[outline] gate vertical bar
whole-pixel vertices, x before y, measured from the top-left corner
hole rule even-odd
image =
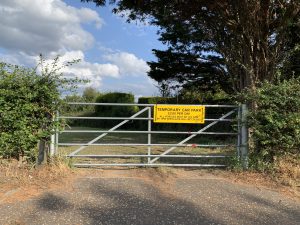
[[[148,112],[148,132],[151,132],[151,121],[152,123],[151,119],[151,115],[152,117],[151,112],[151,107],[150,105]],[[148,149],[148,155],[151,155],[151,145],[150,147],[151,141],[151,133],[148,133],[148,146],[149,144]],[[151,162],[151,158],[149,156],[148,158],[148,164],[152,163]]]
[[[236,155],[239,160],[240,157],[241,148],[240,150],[241,141],[241,105],[239,105],[238,108],[237,123],[237,151]]]
[[[241,109],[241,137],[240,154],[240,158],[242,163],[243,169],[248,169],[248,148],[249,150],[248,141],[248,135],[247,116],[248,110],[246,104],[242,104]]]

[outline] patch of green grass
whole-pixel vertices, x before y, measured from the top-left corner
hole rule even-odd
[[[109,133],[104,137],[96,143],[135,143],[144,144],[148,142],[148,135],[143,133]],[[100,133],[61,133],[59,136],[59,143],[87,143],[102,134]],[[235,137],[228,137],[226,138],[218,136],[198,135],[186,143],[192,144],[194,143],[203,144],[234,144]],[[190,135],[184,134],[151,134],[151,143],[170,144],[175,144],[188,137]],[[72,130],[106,130],[100,128],[80,127],[73,127]],[[119,131],[124,131],[123,129]]]
[[[148,146],[87,146],[77,154],[84,155],[117,155],[128,154],[132,155],[136,154],[143,155],[147,155],[148,151]],[[107,143],[118,144],[127,143],[146,144],[148,141],[148,135],[139,133],[110,133],[94,143]],[[185,155],[235,155],[235,147],[219,148],[184,147],[178,147],[168,154]],[[87,143],[102,134],[100,133],[62,133],[59,138],[59,143]],[[192,158],[161,158],[156,162],[171,163],[217,163],[224,164],[227,159],[219,158]],[[151,134],[151,143],[156,144],[177,144],[189,135],[159,134]],[[74,162],[87,162],[110,163],[116,162],[121,163],[133,163],[146,162],[148,158],[139,158],[136,157],[132,158],[120,158],[122,159],[111,158],[85,159],[81,158],[74,159]],[[224,140],[216,138],[212,136],[200,136],[193,139],[187,143],[190,144],[194,143],[197,144],[234,144],[234,138],[229,138]],[[151,154],[161,154],[170,148],[170,146],[151,146]],[[71,146],[67,147],[60,147],[59,151],[67,155],[79,148],[81,146]],[[94,128],[74,127],[73,130],[103,130],[99,128]]]

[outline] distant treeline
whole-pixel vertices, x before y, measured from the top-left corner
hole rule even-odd
[[[97,105],[93,106],[79,105],[65,105],[60,112],[65,115],[99,117],[129,117],[136,113],[145,107],[142,106],[107,106]],[[98,103],[135,103],[134,95],[130,93],[113,92],[107,93],[97,93],[91,89],[87,89],[82,96],[67,96],[65,100],[68,102],[86,102],[88,101]],[[203,104],[200,99],[192,99],[182,95],[183,96],[169,97],[140,97],[137,102],[140,104]],[[113,126],[122,121],[123,120],[89,120],[73,119],[67,121],[67,125],[74,126],[91,127],[108,128]],[[199,130],[204,125],[194,124],[152,124],[152,130],[170,130],[193,131]],[[130,129],[147,130],[147,120],[133,120],[122,126],[122,129]],[[229,110],[228,108],[206,108],[206,118],[218,118]],[[209,104],[231,104],[229,98],[217,98],[206,99]],[[232,130],[231,124],[227,122],[221,122],[216,128],[212,127],[211,130],[226,131]],[[148,116],[148,111],[138,116],[144,118]],[[94,97],[90,96],[94,95]]]

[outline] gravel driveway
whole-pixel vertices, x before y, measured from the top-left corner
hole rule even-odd
[[[22,224],[35,225],[49,224],[53,225],[100,224],[126,225],[133,224],[147,225],[164,224],[188,224],[192,225],[203,224],[246,224],[295,225],[300,224],[300,201],[292,200],[279,193],[249,185],[236,184],[226,180],[212,177],[193,178],[177,178],[162,186],[158,183],[136,177],[130,177],[124,178],[120,177],[114,178],[86,177],[77,179],[70,187],[65,187],[67,191],[59,190],[46,192],[39,196],[22,202],[0,205],[0,224]]]

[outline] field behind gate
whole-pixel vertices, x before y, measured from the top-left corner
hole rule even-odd
[[[235,156],[236,150],[235,144],[236,138],[233,137],[224,139],[223,137],[215,137],[199,136],[186,143],[189,144],[198,144],[200,143],[206,145],[229,145],[226,147],[217,147],[213,148],[209,147],[178,147],[169,154],[171,155],[214,155],[219,156],[223,155],[230,156]],[[148,146],[87,146],[78,154],[83,155],[146,155],[148,150]],[[110,133],[100,140],[94,143],[97,144],[108,144],[112,143],[117,144],[147,144],[147,134],[131,133]],[[213,164],[217,163],[222,164],[228,164],[229,159],[223,158],[162,158],[157,161],[163,163],[208,163]],[[101,163],[145,163],[148,158],[131,157],[133,158],[99,158],[95,159],[85,158],[74,158],[72,162],[76,163],[94,162]],[[100,135],[99,133],[63,133],[59,135],[59,142],[64,143],[87,143]],[[152,143],[158,144],[176,144],[188,136],[183,134],[179,135],[159,134],[152,134]],[[58,150],[60,154],[67,155],[79,148],[81,146],[60,146]],[[170,148],[169,146],[151,146],[151,152],[154,156],[160,154]],[[100,128],[82,127],[71,127],[71,130],[106,130]],[[119,131],[125,131],[120,129]]]
[[[95,103],[103,110],[108,112],[103,115],[92,114],[86,115],[60,115],[57,119],[65,119],[68,125],[64,131],[58,133],[55,139],[57,144],[59,154],[68,155],[74,160],[75,165],[108,164],[126,164],[131,163],[144,165],[157,164],[165,164],[181,166],[182,163],[188,166],[198,165],[225,166],[231,160],[232,156],[236,156],[238,140],[237,135],[238,131],[238,110],[236,106],[230,106],[208,105],[204,124],[157,123],[153,122],[154,118],[153,109],[154,104]],[[131,113],[126,113],[125,107],[135,107]],[[113,107],[119,107],[117,111],[117,115],[113,115],[112,111]],[[91,103],[70,103],[76,106],[80,104],[93,104]],[[162,158],[156,158],[156,156],[163,154]]]

